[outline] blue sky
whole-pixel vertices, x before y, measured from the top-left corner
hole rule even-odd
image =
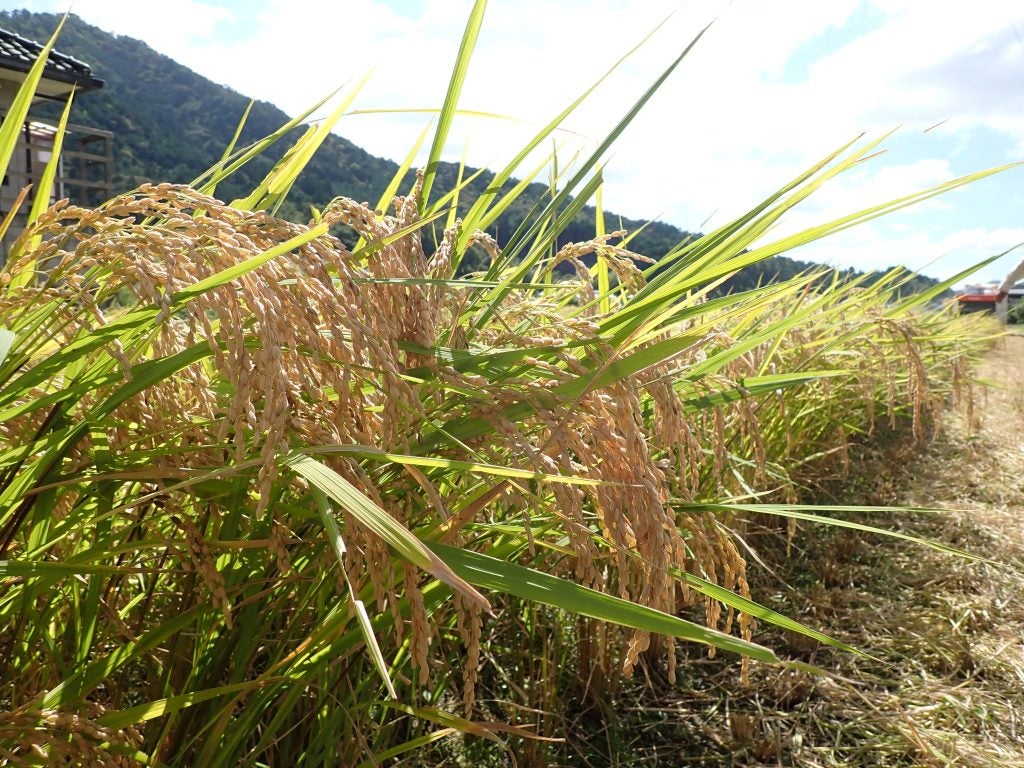
[[[464,107],[511,116],[518,121],[468,119],[456,122],[448,158],[485,166],[509,158],[534,130],[580,93],[613,61],[675,10],[671,19],[568,124],[562,157],[594,144],[706,22],[715,20],[709,32],[613,150],[606,172],[605,207],[635,218],[660,218],[692,231],[721,224],[757,202],[820,157],[863,132],[870,138],[896,128],[885,154],[824,188],[779,226],[776,237],[986,167],[1024,158],[1024,5],[997,0],[713,0],[622,2],[611,0],[491,0],[463,99]],[[76,0],[74,12],[103,29],[136,37],[217,82],[295,112],[342,84],[375,69],[355,108],[438,107],[471,0],[181,0],[156,6],[128,0]],[[1019,168],[793,253],[795,257],[866,269],[900,263],[940,278],[1024,241],[1024,169]],[[402,158],[424,126],[424,115],[377,115],[346,116],[338,131],[378,156]],[[51,0],[0,0],[0,7],[63,11],[68,3]],[[977,276],[996,280],[1024,255],[1024,248]]]

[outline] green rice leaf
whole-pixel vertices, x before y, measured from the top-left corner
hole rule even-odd
[[[74,94],[73,89],[65,105],[53,141],[50,158],[44,168],[36,187],[32,205],[26,223],[30,226],[49,206],[57,171],[61,161],[60,156]],[[10,287],[16,288],[28,285],[34,276],[36,269],[36,263],[34,259],[27,262],[20,272],[11,276]],[[42,236],[37,234],[26,243],[25,248],[30,253],[36,249],[42,240]]]
[[[19,88],[11,104],[7,109],[0,127],[0,178],[6,177],[10,161],[14,154],[23,125],[26,120],[49,56],[67,18],[66,13],[61,19],[54,33],[43,47]]]
[[[570,208],[589,199],[600,185],[600,174],[593,174],[605,154],[642,109],[695,46],[711,25],[701,30],[626,113],[570,179],[565,186],[534,219],[534,224],[524,231],[514,234],[505,248],[504,259],[516,259],[525,245],[541,235],[541,229],[556,212],[563,209],[571,195],[577,196]],[[561,230],[556,225],[531,251],[533,255],[522,259],[509,278],[515,281],[520,280],[534,267],[543,247]],[[477,321],[478,328],[509,293],[508,289],[500,289],[487,296],[483,314]],[[569,223],[565,221],[562,228]]]
[[[256,100],[250,99],[238,122],[234,133],[228,144],[225,148],[220,159],[210,172],[214,179],[208,183],[204,189],[206,194],[214,197],[219,179],[218,175],[222,172],[232,155]]]
[[[397,194],[401,184],[410,170],[425,140],[431,124],[427,124],[408,152],[383,193],[377,203],[376,210],[386,212]]]
[[[123,566],[115,566],[80,563],[70,563],[49,561],[0,560],[0,578],[33,578],[37,577],[62,578],[93,574],[105,574],[110,575],[140,573],[158,573],[160,569],[138,568]]]
[[[442,739],[458,733],[458,728],[442,728],[435,731],[422,735],[375,753],[372,759],[360,763],[358,768],[379,768],[381,762],[404,753],[422,748]]]
[[[399,711],[414,717],[441,725],[457,729],[462,732],[482,738],[500,744],[504,743],[496,736],[494,732],[483,725],[433,707],[414,707],[395,701],[380,702],[382,706]]]
[[[778,662],[777,656],[769,649],[645,606],[602,593],[545,573],[483,554],[430,541],[427,545],[456,572],[470,583],[568,611],[572,613],[632,628],[701,643],[763,661]]]
[[[313,492],[321,520],[325,528],[350,594],[351,603],[368,652],[375,667],[393,700],[398,698],[386,663],[364,603],[359,597],[349,579],[345,561],[346,545],[326,495],[319,487],[314,487]]]
[[[769,504],[755,504],[733,503],[724,504],[704,503],[695,504],[681,503],[674,506],[685,509],[721,511],[733,511],[740,510],[753,513],[762,513],[876,534],[908,541],[969,560],[974,560],[999,565],[998,561],[989,559],[934,540],[919,537],[896,530],[877,527],[839,518],[814,514],[806,510],[819,508],[812,506]],[[832,506],[828,509],[858,511],[858,507],[845,508]],[[907,512],[914,512],[913,508],[901,508]]]
[[[392,699],[397,699],[398,695],[391,680],[382,652],[374,634],[371,622],[363,601],[354,598],[352,602],[359,625],[366,643],[366,647],[377,670],[384,682]]]
[[[382,451],[371,446],[357,445],[337,445],[302,448],[299,452],[307,455],[330,454],[349,455],[357,458],[380,462],[392,462],[397,464],[423,467],[438,468],[462,472],[473,472],[488,475],[538,481],[590,486],[603,485],[602,481],[594,479],[524,470],[477,462],[400,454]]]
[[[228,177],[240,168],[263,153],[279,140],[300,124],[335,95],[335,91],[288,122],[273,133],[249,146],[236,151],[227,159],[223,158],[216,164],[191,182],[190,185],[204,194],[212,195],[220,181]]]
[[[403,525],[335,471],[318,461],[300,453],[292,453],[284,461],[285,466],[293,470],[344,508],[392,547],[402,557],[450,586],[464,597],[490,611],[490,605],[484,597],[451,569]]]
[[[331,114],[317,125],[309,127],[307,131],[274,167],[260,185],[245,198],[233,201],[232,207],[248,210],[265,210],[276,213],[295,181],[339,120],[345,113],[369,78],[371,73],[367,73],[349,92]]]
[[[13,332],[7,329],[0,327],[0,365],[2,365],[6,359],[9,353],[16,336]]]
[[[468,18],[446,94],[438,119],[438,125],[430,148],[420,201],[420,212],[425,213],[429,208],[430,195],[442,153],[446,144],[463,86],[469,70],[469,65],[482,24],[486,6],[486,0],[476,0]]]
[[[120,729],[161,717],[222,696],[243,692],[278,681],[283,678],[263,678],[256,680],[222,686],[156,700],[118,711],[108,713],[97,719],[97,723],[108,728]]]

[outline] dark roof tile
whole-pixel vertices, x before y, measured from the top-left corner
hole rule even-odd
[[[94,77],[90,66],[80,60],[51,49],[44,72],[44,77],[69,83],[74,83],[85,88],[101,88],[104,82]],[[37,42],[0,28],[0,67],[27,72],[43,49],[43,45]]]

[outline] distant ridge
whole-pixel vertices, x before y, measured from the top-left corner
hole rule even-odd
[[[127,191],[147,182],[189,182],[215,163],[227,146],[250,99],[205,78],[131,37],[112,35],[71,14],[58,41],[61,50],[89,64],[96,77],[106,81],[103,90],[86,94],[74,104],[73,122],[114,132],[115,189]],[[397,170],[397,163],[372,155],[340,136],[330,135],[296,183],[280,213],[301,223],[309,219],[311,206],[321,207],[337,195],[375,203]],[[723,290],[746,289],[765,282],[792,277],[819,266],[780,256],[747,268],[724,284]],[[657,259],[685,239],[700,237],[663,222],[650,222],[630,244],[631,249]],[[217,189],[219,198],[231,199],[254,188],[289,144],[286,139],[239,171],[237,175]],[[17,10],[0,12],[0,26],[39,42],[49,39],[61,16]],[[272,133],[290,118],[271,103],[255,102],[240,141],[245,144]],[[548,187],[535,183],[503,215],[493,233],[502,244]],[[594,208],[586,208],[562,235],[561,242],[587,240],[595,234]],[[609,224],[635,232],[646,223],[605,212]],[[461,197],[469,204],[494,177],[485,171]],[[455,182],[457,167],[443,162],[438,174],[438,186],[450,188]],[[910,291],[924,290],[938,281],[918,274],[906,288]],[[861,273],[847,269],[842,275],[853,276]]]

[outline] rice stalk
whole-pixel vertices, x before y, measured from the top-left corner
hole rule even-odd
[[[776,654],[753,642],[759,619],[847,647],[751,601],[742,531],[753,514],[829,522],[793,504],[807,479],[846,465],[848,441],[869,437],[881,412],[927,439],[942,399],[969,386],[968,359],[991,339],[992,327],[897,299],[898,274],[870,286],[832,283],[813,274],[736,295],[710,299],[710,289],[738,268],[942,191],[929,189],[761,247],[754,245],[777,219],[830,178],[863,159],[873,145],[833,153],[743,217],[653,263],[626,248],[628,233],[617,231],[555,249],[558,233],[600,186],[599,156],[689,51],[689,46],[623,118],[598,152],[502,247],[481,228],[515,198],[487,194],[462,212],[455,191],[429,206],[430,166],[385,214],[345,197],[330,201],[307,226],[253,208],[278,206],[322,131],[300,142],[249,201],[227,206],[207,192],[265,144],[221,158],[203,189],[150,183],[92,210],[59,201],[22,233],[0,278],[0,323],[8,331],[0,368],[0,619],[7,630],[0,640],[0,755],[11,764],[78,758],[98,764],[279,764],[300,754],[309,764],[369,764],[442,738],[408,715],[384,718],[379,701],[396,695],[440,713],[424,720],[468,732],[485,699],[510,722],[515,707],[550,707],[569,678],[609,697],[624,676],[660,667],[672,682],[688,656],[679,639],[742,654],[771,664]],[[478,4],[442,116],[449,123],[483,4]],[[456,276],[467,250],[482,249],[491,265],[484,276]],[[420,230],[445,215],[447,226],[431,251]],[[343,224],[359,237],[352,249],[330,233]],[[537,736],[553,736],[554,718],[537,715]]]

